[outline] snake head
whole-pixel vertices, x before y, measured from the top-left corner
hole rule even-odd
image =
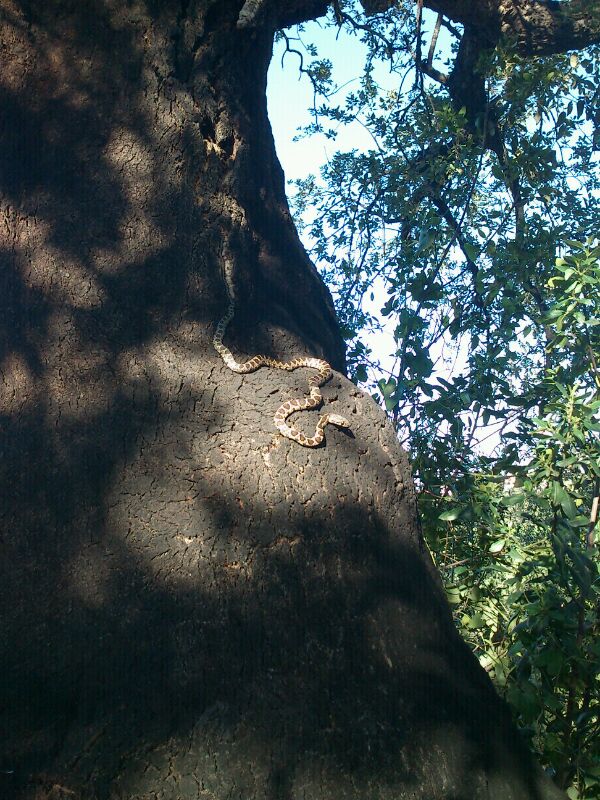
[[[350,428],[350,422],[344,417],[337,414],[328,414],[328,422],[339,427]]]

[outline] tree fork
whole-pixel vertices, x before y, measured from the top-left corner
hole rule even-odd
[[[327,407],[351,418],[353,438],[332,429],[326,447],[308,451],[276,434],[271,417],[283,399],[305,395],[306,376],[263,370],[241,377],[226,369],[210,340],[227,300],[220,269],[225,255],[235,262],[240,311],[228,331],[228,346],[245,355],[322,355],[343,372],[344,354],[330,299],[293,231],[266,113],[265,86],[273,26],[323,13],[325,3],[291,1],[278,18],[266,9],[262,27],[238,27],[242,0],[141,1],[136,3],[0,0],[2,49],[0,147],[1,216],[0,267],[1,605],[2,728],[5,733],[0,776],[0,795],[11,800],[175,798],[384,798],[535,800],[562,796],[538,773],[487,677],[455,631],[440,583],[420,536],[408,463],[382,411],[339,373],[323,390]],[[297,423],[314,428],[308,412]]]

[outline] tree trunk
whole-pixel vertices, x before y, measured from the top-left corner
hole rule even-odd
[[[2,0],[1,122],[0,409],[2,580],[2,753],[0,795],[4,798],[287,800],[441,798],[539,799],[556,796],[530,760],[483,671],[457,634],[416,521],[414,492],[405,456],[381,410],[343,376],[344,355],[329,296],[303,250],[291,222],[266,113],[265,85],[273,35],[268,25],[248,30],[236,27],[241,0],[44,0]],[[225,340],[242,358],[263,352],[281,359],[306,354],[326,357],[339,371],[324,389],[326,407],[351,419],[352,435],[329,426],[326,446],[310,450],[278,435],[271,418],[284,399],[306,396],[308,372],[265,369],[242,376],[228,370],[211,344],[215,325],[228,304],[221,266],[230,259],[239,307]],[[312,434],[316,414],[303,412],[297,425]]]

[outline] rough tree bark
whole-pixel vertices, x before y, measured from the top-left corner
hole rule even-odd
[[[507,45],[522,56],[545,55],[583,48],[600,41],[600,0],[517,0],[431,0],[422,0],[428,8],[448,16],[455,21],[478,30],[483,39],[494,43],[503,39]],[[388,8],[394,0],[387,0]]]
[[[266,113],[265,86],[274,26],[323,13],[326,3],[297,0],[256,27],[238,25],[241,0],[1,0],[1,85],[0,443],[2,574],[2,752],[0,795],[5,798],[313,799],[382,798],[533,800],[562,796],[535,769],[484,673],[458,636],[418,529],[413,488],[406,459],[380,409],[343,377],[344,356],[329,297],[308,260],[291,223]],[[306,375],[264,370],[242,377],[227,370],[211,346],[212,331],[227,302],[221,272],[225,256],[233,259],[241,309],[227,336],[237,354],[324,355],[339,371],[324,391],[328,408],[351,417],[353,437],[329,427],[326,447],[309,451],[275,434],[271,417],[282,399],[306,394]],[[311,431],[315,416],[305,412],[298,423]]]

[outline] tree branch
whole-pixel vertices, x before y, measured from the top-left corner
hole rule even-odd
[[[448,80],[448,76],[444,73],[438,70],[427,62],[421,61],[419,65],[420,70],[429,77],[439,83],[443,85],[447,84]]]
[[[523,56],[548,55],[585,47],[600,42],[600,0],[573,0],[559,2],[554,0],[467,0],[424,0],[424,6],[460,24],[471,26],[494,44],[503,39],[511,43],[514,51]],[[367,14],[378,13],[390,8],[396,0],[360,0]]]
[[[564,3],[553,0],[477,0],[425,0],[425,6],[464,25],[469,25],[495,42],[504,39],[511,43],[513,50],[523,56],[546,55],[564,52],[571,49],[579,49],[600,42],[600,0],[570,0]]]
[[[281,29],[326,15],[328,8],[331,4],[328,0],[288,0],[282,3],[277,0],[272,2],[273,8],[273,12],[277,28]]]
[[[435,27],[431,38],[430,45],[428,53],[427,62],[427,66],[430,70],[432,68],[433,58],[435,54],[435,50],[440,30],[443,17],[443,14],[438,14],[436,21]]]

